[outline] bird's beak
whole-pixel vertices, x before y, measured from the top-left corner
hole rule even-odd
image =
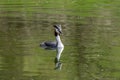
[[[60,32],[61,35],[62,33],[62,31],[58,31]]]

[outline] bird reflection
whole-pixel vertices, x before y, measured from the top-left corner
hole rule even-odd
[[[60,61],[60,57],[62,52],[64,48],[65,47],[58,47],[56,50],[57,52],[55,60],[55,70],[59,69],[60,71],[62,67],[62,63]]]
[[[40,44],[41,47],[48,50],[56,50],[56,55],[54,63],[55,61],[55,70],[61,70],[62,66],[62,63],[60,62],[60,58],[62,51],[63,53],[64,47],[64,46],[60,38],[61,33],[62,35],[62,30],[61,25],[54,25],[54,36],[55,34],[56,41],[52,42],[53,41],[47,41]]]

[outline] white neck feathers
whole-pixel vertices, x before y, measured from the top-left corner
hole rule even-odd
[[[59,35],[57,35],[56,38],[57,43],[62,43]]]

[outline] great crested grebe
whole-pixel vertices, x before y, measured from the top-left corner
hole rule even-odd
[[[60,36],[62,32],[62,30],[61,25],[54,25],[54,30],[55,28],[54,32],[54,36],[55,34],[56,41],[51,42],[53,41],[47,41],[40,44],[41,47],[45,49],[52,50],[56,50],[57,53],[55,59],[55,69],[60,69],[62,65],[61,61],[60,63],[60,58],[61,54],[64,49],[64,46],[60,38]]]

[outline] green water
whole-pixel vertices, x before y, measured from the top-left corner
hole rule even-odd
[[[29,0],[0,0],[0,80],[120,80],[120,26],[120,7],[120,1],[118,0],[74,0]],[[53,33],[53,24],[61,24],[63,29],[63,34],[61,37],[62,41],[65,46],[64,50],[61,57],[61,61],[63,65],[61,70],[54,70],[55,65],[54,64],[54,60],[56,53],[55,51],[51,51],[42,49],[39,44],[44,41],[55,40]]]

